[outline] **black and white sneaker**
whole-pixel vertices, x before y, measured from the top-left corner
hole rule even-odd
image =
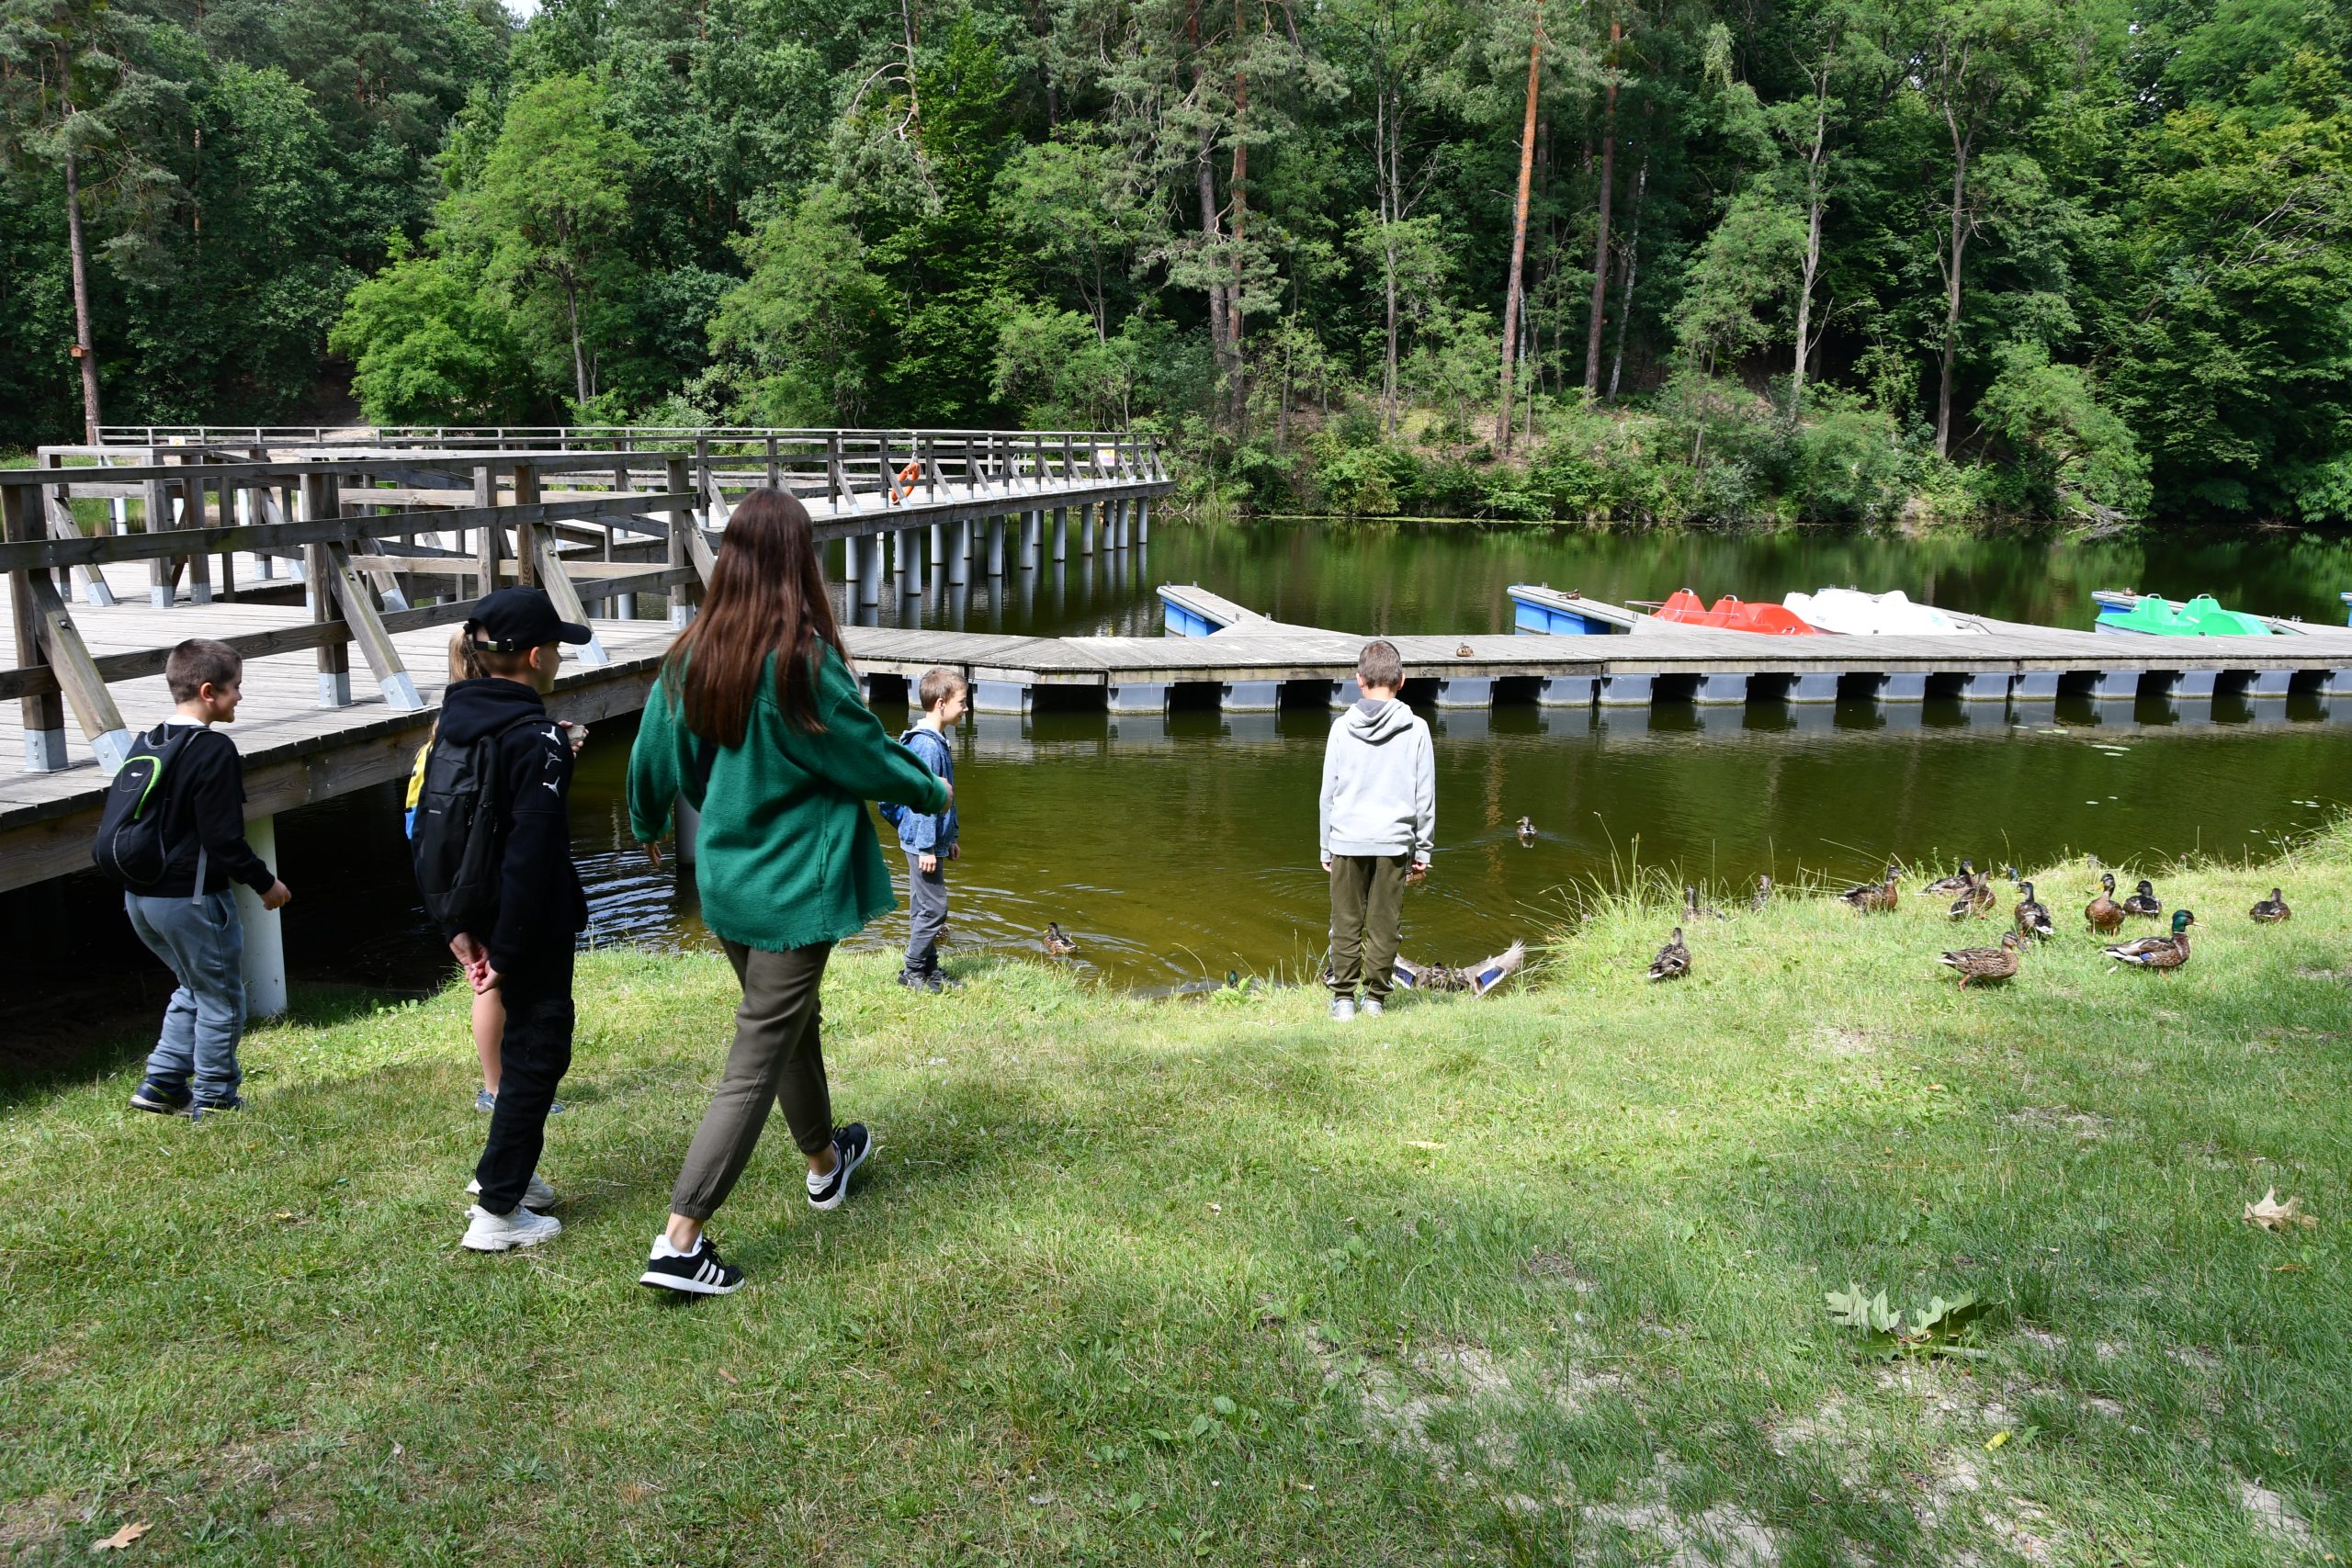
[[[708,1238],[705,1235],[693,1254],[685,1256],[651,1256],[639,1280],[641,1284],[687,1294],[717,1295],[733,1292],[744,1282],[743,1271],[722,1261]]]
[[[158,1114],[175,1114],[187,1111],[193,1096],[184,1088],[175,1089],[150,1079],[143,1082],[130,1098],[130,1103],[133,1109]]]
[[[837,1160],[833,1170],[822,1177],[811,1172],[807,1179],[808,1204],[819,1210],[837,1209],[845,1199],[850,1175],[872,1152],[873,1143],[867,1129],[861,1123],[852,1123],[836,1130],[832,1140]]]

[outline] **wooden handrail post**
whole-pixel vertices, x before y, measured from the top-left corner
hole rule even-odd
[[[842,436],[838,431],[828,434],[826,446],[827,491],[830,503],[837,514],[842,508],[846,481],[843,467]]]
[[[69,489],[63,485],[43,487],[39,500],[50,537],[67,539],[80,537],[80,530],[72,512]],[[85,601],[94,606],[112,606],[116,601],[100,564],[74,569],[82,582]],[[62,468],[62,455],[51,453],[44,467]]]
[[[327,544],[314,543],[303,547],[312,622],[339,621],[336,574]],[[348,643],[338,640],[321,645],[317,650],[319,706],[330,708],[351,706]],[[337,478],[333,472],[306,472],[301,479],[304,517],[317,521],[341,516]]]
[[[367,581],[353,562],[345,543],[327,540],[319,547],[345,620],[368,663],[389,706],[397,711],[414,712],[425,705],[390,638]],[[347,651],[345,686],[347,694]]]
[[[703,566],[699,557],[707,554],[707,544],[701,539],[699,527],[691,508],[674,503],[667,514],[669,533],[666,560],[671,570]],[[682,629],[691,623],[702,597],[700,582],[679,583],[669,591],[670,622],[673,628]],[[673,493],[691,491],[691,479],[686,458],[672,457],[666,461],[667,489]],[[708,579],[707,568],[701,573],[704,582]]]
[[[536,504],[540,499],[539,475],[535,465],[526,462],[518,462],[514,465],[514,506]],[[537,563],[535,551],[526,547],[525,526],[518,522],[515,530],[514,547],[518,585],[537,585]]]
[[[25,746],[22,770],[30,773],[52,773],[67,767],[63,708],[60,694],[53,693],[19,698]],[[40,614],[32,585],[35,575],[48,581],[48,569],[20,570],[10,573],[17,664],[23,669],[49,663],[39,636]],[[0,536],[12,542],[35,538],[24,491],[11,488],[0,492]]]
[[[172,526],[170,488],[166,480],[152,476],[143,481],[143,531],[153,536],[168,530]],[[175,601],[178,563],[170,557],[155,557],[150,562],[150,603],[153,608],[170,608]],[[145,454],[148,464],[154,464],[158,455],[152,451]]]
[[[186,558],[189,575],[191,604],[198,606],[209,604],[214,598],[209,553],[198,547]],[[178,525],[183,528],[202,529],[206,525],[208,486],[200,477],[181,483],[182,511]],[[199,463],[204,459],[199,452],[186,461]]]
[[[766,487],[773,490],[783,490],[783,476],[779,456],[778,438],[771,434],[765,440],[766,460]]]
[[[475,552],[478,598],[495,591],[498,585],[498,566],[502,557],[501,530],[494,523],[484,523],[476,527]],[[473,469],[473,506],[478,509],[488,509],[496,505],[497,485],[495,469],[488,466],[476,466]]]

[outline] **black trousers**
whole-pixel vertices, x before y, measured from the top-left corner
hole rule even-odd
[[[559,952],[536,956],[516,973],[501,976],[506,1017],[501,1049],[501,1084],[491,1119],[486,1146],[477,1168],[480,1206],[492,1214],[510,1214],[521,1201],[543,1150],[546,1123],[558,1085],[571,1065],[575,1013],[571,992],[574,955],[569,942]]]

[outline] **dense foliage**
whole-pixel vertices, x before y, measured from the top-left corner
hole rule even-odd
[[[65,176],[77,157],[98,386],[108,420],[281,419],[351,389],[375,420],[610,419],[827,423],[1155,423],[1185,445],[1197,482],[1259,506],[1687,520],[1990,515],[2344,520],[2352,507],[2352,21],[2326,0],[1623,0],[1571,7],[1518,0],[972,0],[949,9],[905,0],[555,0],[520,25],[483,0],[0,0],[0,80],[10,198],[0,209],[0,336],[19,371],[0,392],[0,437],[61,439],[79,423]]]

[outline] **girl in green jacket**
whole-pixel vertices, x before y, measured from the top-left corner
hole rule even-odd
[[[632,831],[656,866],[680,795],[699,809],[696,877],[705,924],[719,938],[743,989],[725,1071],[673,1188],[670,1224],[654,1244],[641,1283],[693,1294],[725,1294],[741,1286],[742,1272],[719,1259],[703,1227],[729,1194],[756,1145],[771,1105],[779,1103],[808,1167],[808,1201],[820,1211],[837,1207],[874,1143],[863,1123],[834,1124],[821,1051],[820,983],[832,946],[897,903],[865,802],[885,797],[942,811],[953,791],[885,730],[862,701],[832,615],[809,517],[793,496],[765,489],[748,495],[729,517],[702,609],[667,654],[631,752],[628,782]]]

